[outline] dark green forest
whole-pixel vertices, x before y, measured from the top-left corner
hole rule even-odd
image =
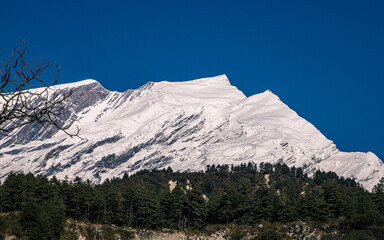
[[[311,179],[299,168],[290,168],[284,164],[271,165],[267,163],[258,165],[250,163],[237,166],[219,165],[207,166],[206,171],[185,173],[173,172],[170,168],[163,170],[143,170],[131,176],[126,175],[122,178],[109,179],[100,184],[94,184],[88,180],[84,181],[77,177],[74,181],[60,181],[54,177],[49,179],[44,176],[34,176],[33,174],[11,173],[0,187],[0,211],[4,213],[18,213],[20,225],[15,231],[25,235],[30,239],[59,239],[66,220],[70,218],[84,222],[110,224],[135,228],[153,229],[158,230],[164,228],[179,230],[187,230],[204,231],[208,226],[233,224],[250,226],[261,223],[287,223],[299,220],[316,225],[327,224],[332,228],[337,229],[337,233],[327,239],[384,239],[384,179],[370,193],[352,179],[340,177],[332,172],[316,171]],[[0,218],[0,233],[4,232],[6,225],[4,218]]]

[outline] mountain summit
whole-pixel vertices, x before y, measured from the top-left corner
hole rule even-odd
[[[310,123],[299,116],[270,91],[266,91],[247,98],[244,94],[231,84],[225,75],[182,82],[150,82],[135,90],[128,90],[124,92],[112,92],[105,89],[95,80],[88,80],[55,86],[60,91],[72,91],[73,93],[66,103],[69,107],[62,116],[63,120],[76,119],[75,123],[81,130],[80,134],[83,139],[68,137],[65,133],[45,128],[38,124],[29,125],[17,130],[9,137],[0,138],[0,178],[4,179],[11,171],[20,171],[46,175],[64,179],[67,175],[71,180],[77,176],[97,182],[114,177],[121,177],[126,173],[130,174],[143,169],[165,168],[170,167],[176,171],[191,171],[204,170],[206,165],[219,164],[262,163],[284,163],[290,166],[302,167],[305,173],[310,174],[317,170],[333,171],[341,176],[354,178],[369,190],[384,176],[384,168],[381,160],[373,153],[352,153],[340,152],[334,143],[326,138]]]

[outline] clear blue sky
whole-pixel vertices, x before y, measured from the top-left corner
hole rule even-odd
[[[231,82],[248,96],[270,89],[300,115],[312,123],[328,138],[334,141],[341,151],[372,151],[384,160],[384,106],[384,9],[384,1],[341,0],[317,1],[248,1],[204,0],[151,1],[141,0],[115,1],[55,1],[5,0],[0,2],[0,57],[5,60],[11,49],[18,47],[20,39],[25,39],[29,56],[57,61],[62,67],[59,83],[73,82],[88,78],[97,79],[106,89],[121,91],[136,88],[150,81],[179,81],[224,74],[228,76]]]

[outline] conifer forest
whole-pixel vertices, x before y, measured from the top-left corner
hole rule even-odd
[[[312,177],[308,177],[301,168],[289,167],[284,164],[272,165],[268,163],[257,165],[250,163],[237,166],[219,165],[207,166],[205,172],[173,172],[171,168],[160,170],[144,170],[130,176],[126,175],[122,178],[109,179],[100,184],[94,184],[88,180],[84,181],[79,178],[72,181],[20,173],[11,173],[0,186],[0,207],[2,214],[0,218],[0,237],[4,239],[4,233],[11,231],[21,239],[60,239],[67,218],[84,222],[106,224],[134,228],[159,230],[165,228],[180,231],[192,230],[205,232],[209,226],[234,224],[251,226],[259,224],[286,224],[300,220],[316,226],[326,224],[334,231],[321,239],[384,239],[384,179],[370,193],[352,179],[340,177],[332,172],[317,171]],[[289,239],[272,232],[269,239]],[[16,221],[10,225],[9,213],[14,214]]]

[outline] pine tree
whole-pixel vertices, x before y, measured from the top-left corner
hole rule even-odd
[[[59,199],[52,199],[39,204],[36,200],[32,200],[23,203],[23,207],[20,221],[23,228],[31,240],[44,240],[59,239],[64,226],[64,223],[66,219],[65,212],[65,207],[63,202]]]
[[[381,179],[377,185],[373,187],[373,199],[375,204],[377,208],[381,214],[384,214],[384,178],[381,178]]]
[[[46,239],[58,239],[60,238],[60,234],[63,230],[65,221],[66,220],[65,211],[65,206],[62,200],[60,199],[50,199],[44,203],[43,207],[41,210],[40,215],[45,217],[42,221],[46,223],[46,229],[50,229],[48,230],[49,238]]]
[[[219,193],[215,192],[214,191],[211,195],[207,204],[207,224],[216,224],[223,223],[223,222],[219,220],[220,210],[221,210],[219,206],[220,206],[221,195]]]
[[[122,204],[120,192],[116,186],[116,185],[111,183],[111,181],[107,180],[101,185],[100,191],[101,189],[102,202],[103,206],[102,207],[102,213],[103,211],[102,217],[102,221],[107,224],[118,224],[123,221],[122,212]]]
[[[185,206],[187,201],[186,196],[180,185],[176,185],[171,194],[171,204],[169,213],[172,220],[173,226],[174,227],[178,229],[183,229],[185,226],[185,221],[186,217],[184,213],[185,213]]]
[[[194,186],[192,190],[189,190],[187,194],[188,200],[188,209],[189,215],[188,222],[190,227],[194,229],[201,229],[204,227],[206,214],[206,203],[203,197],[203,193],[200,187],[198,186]]]
[[[32,236],[41,234],[39,229],[42,223],[41,224],[40,217],[40,211],[39,206],[36,201],[30,200],[32,201],[25,202],[23,203],[21,215],[20,219],[20,223],[23,229],[27,234],[27,235]]]
[[[147,189],[141,188],[139,188],[137,192],[137,204],[135,210],[134,208],[134,213],[136,226],[143,228],[153,228],[159,225],[159,200],[158,198],[153,191]]]
[[[265,183],[264,179],[262,183],[259,187],[255,192],[252,207],[252,211],[253,219],[256,223],[257,222],[261,220],[271,221],[277,216],[276,212],[279,202],[279,200],[277,194],[273,190],[269,189]]]
[[[223,224],[228,224],[235,220],[236,212],[235,206],[238,206],[237,201],[238,200],[235,188],[232,185],[228,184],[224,189],[219,201],[218,210],[217,208],[219,222]]]
[[[172,202],[172,196],[170,191],[168,187],[167,187],[161,192],[160,196],[159,213],[159,220],[160,220],[159,224],[164,227],[171,228],[173,224],[172,223],[172,218],[170,212],[169,212],[171,208]]]
[[[252,193],[251,190],[250,186],[250,182],[246,181],[242,181],[244,182],[241,182],[237,189],[236,198],[234,202],[233,201],[233,206],[236,210],[236,215],[235,219],[238,224],[248,224],[252,223],[251,214]]]
[[[280,193],[280,199],[277,213],[278,213],[277,217],[278,216],[277,220],[281,222],[288,222],[296,220],[297,216],[297,212],[296,207],[294,203],[288,196],[288,195],[285,190],[282,190]]]
[[[22,203],[28,199],[32,197],[29,196],[33,193],[29,188],[27,192],[27,186],[24,186],[29,182],[26,182],[24,174],[20,173],[16,174],[17,173],[10,173],[8,176],[1,189],[1,193],[2,211],[16,211],[22,209]]]
[[[344,214],[345,202],[342,197],[340,189],[335,179],[330,179],[326,188],[324,192],[324,199],[327,205],[332,218],[337,218]]]
[[[326,222],[333,218],[334,218],[334,214],[333,216],[329,205],[322,197],[321,199],[317,201],[317,205],[316,207],[318,210],[318,219],[323,222]]]
[[[133,186],[129,185],[129,187],[128,185],[123,193],[123,199],[124,219],[124,224],[125,224],[129,227],[131,226],[133,221],[134,221],[134,212],[133,210],[136,204],[136,188]]]
[[[300,201],[298,211],[300,219],[304,219],[308,218],[314,220],[319,219],[319,210],[318,208],[319,204],[318,200],[311,187],[307,187],[304,195]]]

